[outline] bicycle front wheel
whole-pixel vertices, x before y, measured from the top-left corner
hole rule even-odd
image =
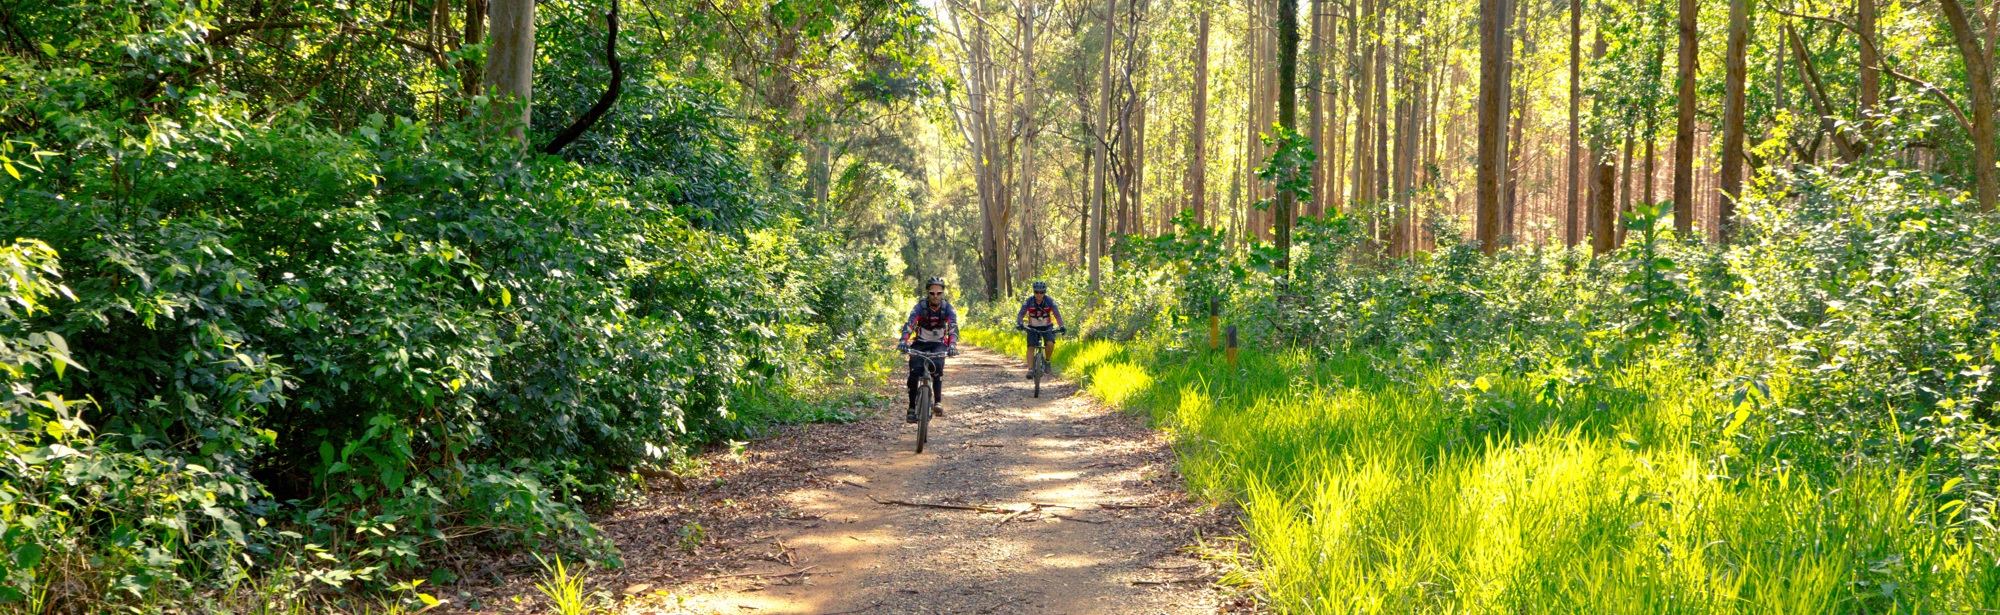
[[[1033,378],[1034,386],[1033,397],[1038,398],[1041,391],[1043,377],[1047,372],[1047,368],[1042,357],[1038,355],[1035,359],[1035,366],[1033,369]]]
[[[933,394],[931,388],[927,385],[920,386],[917,413],[917,435],[915,453],[922,454],[927,440],[928,427],[933,411]]]

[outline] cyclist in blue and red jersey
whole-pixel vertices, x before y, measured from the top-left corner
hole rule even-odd
[[[1045,360],[1053,364],[1054,343],[1057,334],[1066,330],[1060,310],[1053,298],[1048,296],[1046,282],[1037,281],[1032,284],[1033,295],[1025,300],[1017,314],[1016,328],[1027,332],[1029,347],[1033,347],[1040,341]]]
[[[945,297],[946,286],[943,277],[932,277],[925,284],[926,297],[916,304],[905,324],[898,348],[903,351],[914,350],[930,353],[942,352],[956,356],[957,319],[955,311]],[[909,401],[906,422],[916,422],[915,410],[918,382],[927,374],[931,379],[934,405],[933,416],[942,417],[944,413],[941,403],[944,359],[911,355],[909,359],[909,375],[907,383]]]

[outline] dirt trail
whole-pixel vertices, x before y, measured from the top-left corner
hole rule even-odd
[[[632,613],[883,614],[1165,614],[1210,613],[1248,608],[1247,600],[1212,583],[1227,565],[1212,555],[1232,551],[1233,518],[1228,512],[1197,506],[1181,490],[1165,440],[1134,418],[1100,406],[1066,381],[1045,384],[1041,399],[1032,397],[1019,360],[974,347],[948,364],[944,405],[949,415],[934,421],[926,453],[913,455],[914,429],[903,424],[900,378],[893,385],[897,396],[856,424],[795,427],[778,437],[751,445],[734,463],[742,467],[697,480],[695,489],[628,506],[604,521],[625,554],[628,568],[598,584],[623,594],[619,611]],[[946,509],[883,503],[888,501],[983,507],[1006,512]],[[1207,550],[1191,549],[1200,536],[1209,537]],[[680,539],[700,526],[696,542]]]

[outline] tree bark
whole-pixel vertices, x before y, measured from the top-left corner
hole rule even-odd
[[[1634,144],[1633,139],[1629,133],[1623,138],[1618,205],[1618,213],[1617,217],[1621,219],[1632,211],[1632,176],[1634,152]],[[1625,238],[1625,230],[1622,225],[1618,225],[1618,244],[1623,245]]]
[[[1325,0],[1311,0],[1311,38],[1308,62],[1311,67],[1308,78],[1308,116],[1309,136],[1315,155],[1313,164],[1312,199],[1306,204],[1304,214],[1309,217],[1319,217],[1324,210],[1326,179],[1325,174],[1317,171],[1324,164],[1325,138],[1325,49],[1327,20],[1324,14]]]
[[[1190,147],[1187,188],[1196,224],[1205,226],[1207,222],[1206,189],[1206,140],[1208,113],[1208,62],[1210,23],[1210,13],[1204,0],[1197,0],[1199,13],[1197,24],[1194,77],[1192,100],[1193,117],[1190,132]]]
[[[1113,91],[1111,76],[1111,61],[1115,32],[1116,0],[1106,0],[1105,10],[1102,21],[1104,32],[1100,78],[1101,96],[1097,131],[1098,171],[1095,177],[1088,255],[1090,305],[1095,307],[1101,285],[1101,261],[1104,250],[1104,219],[1107,177],[1110,170],[1110,110]]]
[[[486,7],[486,0],[464,0],[464,25],[462,45],[472,45],[485,40]],[[475,70],[470,57],[460,59],[461,85],[463,95],[469,98],[481,93],[482,70]]]
[[[1354,144],[1352,150],[1352,193],[1350,205],[1357,208],[1365,207],[1374,201],[1370,152],[1375,120],[1373,116],[1374,100],[1373,92],[1374,84],[1373,80],[1376,44],[1372,41],[1361,46],[1359,63],[1355,68],[1357,84],[1352,98],[1356,116],[1354,127]],[[1372,24],[1375,16],[1375,0],[1365,0],[1362,13],[1356,17],[1357,25],[1364,27]],[[1350,34],[1352,41],[1360,38],[1358,28]],[[1503,5],[1507,0],[1481,0]],[[1370,23],[1362,24],[1361,19],[1367,19]]]
[[[1745,93],[1747,69],[1745,57],[1749,27],[1748,0],[1729,0],[1729,28],[1725,59],[1725,111],[1720,178],[1720,199],[1718,203],[1718,224],[1723,242],[1727,243],[1733,236],[1736,202],[1740,198],[1743,179],[1744,153]]]
[[[1511,56],[1511,43],[1508,39],[1508,0],[1480,0],[1481,73],[1479,86],[1477,131],[1479,136],[1476,163],[1476,199],[1475,237],[1484,253],[1490,256],[1497,252],[1500,240],[1501,192],[1505,172],[1506,134],[1506,99],[1511,95],[1505,79],[1504,68]]]
[[[1131,234],[1145,234],[1147,227],[1145,216],[1146,211],[1144,198],[1146,170],[1146,132],[1148,116],[1148,96],[1135,96],[1132,113],[1129,149],[1132,162],[1128,189],[1130,193],[1130,216],[1134,219],[1130,222]]]
[[[1578,200],[1580,161],[1579,149],[1581,84],[1580,77],[1581,0],[1570,0],[1569,74],[1568,127],[1565,203],[1565,246],[1574,248],[1580,240],[1580,232],[1578,216]]]
[[[1679,47],[1677,73],[1676,95],[1678,100],[1674,168],[1674,194],[1675,230],[1680,237],[1685,238],[1691,234],[1695,199],[1693,165],[1696,152],[1694,147],[1696,103],[1696,76],[1698,55],[1696,40],[1698,0],[1680,0],[1677,27]]]
[[[1277,20],[1279,56],[1278,77],[1278,123],[1284,131],[1291,132],[1297,129],[1297,103],[1296,99],[1297,61],[1299,41],[1297,0],[1278,0]],[[1289,258],[1292,221],[1296,207],[1296,195],[1286,190],[1276,190],[1275,230],[1278,259],[1276,266],[1281,275],[1288,275],[1290,263]]]
[[[1505,164],[1506,173],[1501,242],[1505,245],[1516,245],[1521,239],[1517,237],[1520,214],[1519,185],[1524,169],[1522,162],[1526,129],[1531,117],[1525,80],[1518,82],[1512,78],[1515,67],[1512,61],[1502,70],[1512,92],[1507,113],[1513,118],[1511,133],[1508,143],[1508,158]],[[1521,39],[1523,53],[1531,58],[1534,52],[1534,44],[1527,26],[1529,20],[1523,5],[1517,0],[1513,4],[1515,12],[1511,17],[1515,31],[1515,35]]]
[[[1035,62],[1035,4],[1033,0],[1025,0],[1018,18],[1018,27],[1021,31],[1020,61],[1018,71],[1024,87],[1020,119],[1022,139],[1020,152],[1017,190],[1022,222],[1017,271],[1024,275],[1033,275],[1037,269],[1035,261],[1039,250],[1037,229],[1039,205],[1034,198],[1034,182],[1037,174],[1035,148],[1037,133],[1036,117],[1039,110],[1038,77]]]
[[[1614,154],[1608,150],[1603,129],[1593,131],[1590,141],[1592,171],[1591,176],[1590,212],[1592,249],[1594,255],[1603,255],[1615,249],[1617,240],[1617,214],[1614,209],[1614,197],[1616,172]],[[1593,45],[1593,62],[1600,60],[1605,52],[1606,44],[1602,22],[1604,12],[1600,3],[1599,24]],[[1603,117],[1609,110],[1609,102],[1600,96],[1593,100],[1594,116]]]
[[[1939,0],[1939,8],[1950,25],[1954,40],[1965,65],[1972,109],[1972,134],[1974,155],[1975,195],[1978,210],[1991,214],[1996,211],[1996,201],[2000,201],[2000,170],[1996,170],[1996,152],[1994,119],[1995,93],[1993,78],[1992,58],[1969,21],[1959,0]]]
[[[1783,28],[1803,75],[1809,100],[1813,103],[1820,120],[1819,127],[1821,134],[1830,135],[1836,152],[1845,163],[1852,163],[1858,158],[1855,145],[1848,140],[1845,134],[1835,122],[1833,108],[1825,93],[1825,88],[1802,37],[1787,23]]]
[[[490,7],[491,35],[482,83],[493,98],[488,124],[525,147],[532,102],[532,81],[535,51],[534,0],[492,0]]]
[[[1862,39],[1859,52],[1859,79],[1860,117],[1865,121],[1872,118],[1880,99],[1880,77],[1881,59],[1876,48],[1871,42],[1877,39],[1877,9],[1875,0],[1857,0],[1857,28]]]

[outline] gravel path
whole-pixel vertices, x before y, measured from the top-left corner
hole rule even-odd
[[[1071,383],[1059,380],[1034,399],[1019,360],[975,347],[948,362],[944,405],[949,416],[935,420],[926,453],[913,454],[914,429],[901,423],[901,377],[890,386],[895,394],[854,424],[801,426],[710,463],[712,474],[693,478],[690,490],[659,493],[613,512],[602,521],[623,551],[627,566],[596,580],[600,590],[617,597],[616,612],[710,614],[1189,614],[1251,610],[1248,592],[1215,583],[1238,560],[1232,513],[1196,504],[1182,491],[1166,441],[1138,419],[1097,405]],[[519,574],[498,584],[518,589],[530,574]],[[914,504],[973,507],[986,510],[939,509]]]

